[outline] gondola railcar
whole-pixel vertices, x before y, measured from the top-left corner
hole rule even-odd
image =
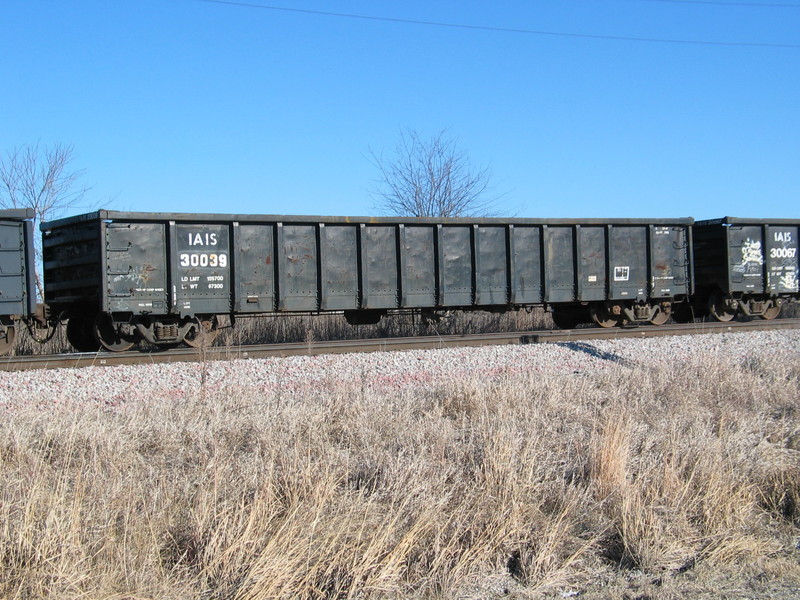
[[[721,219],[698,221],[694,228],[693,241],[697,287],[693,300],[695,316],[710,315],[720,321],[729,321],[738,315],[771,319],[778,317],[783,303],[800,299],[798,287],[798,252],[800,236],[800,220],[782,219],[761,219],[726,217]]]
[[[634,322],[664,323],[676,307],[687,304],[692,292],[691,219],[443,219],[144,213],[100,211],[43,224],[45,298],[51,313],[68,318],[67,337],[78,350],[124,350],[142,339],[156,345],[197,344],[204,331],[211,336],[218,325],[249,315],[267,314],[343,312],[350,324],[374,323],[390,312],[417,312],[432,316],[451,310],[504,311],[542,305],[552,310],[556,323],[564,328],[591,321],[605,327]]]

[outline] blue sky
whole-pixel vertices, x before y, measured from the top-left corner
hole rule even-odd
[[[247,0],[241,4],[190,0],[3,0],[0,15],[0,151],[33,142],[71,144],[96,208],[150,211],[347,215],[377,214],[369,189],[376,174],[368,150],[390,151],[403,129],[413,128],[425,137],[445,128],[476,166],[490,166],[499,211],[527,217],[623,217],[716,216],[800,217],[800,0],[738,2],[678,0],[460,0],[386,2],[359,0]],[[255,5],[398,19],[389,21],[259,8]],[[496,30],[405,23],[400,20],[459,24]],[[670,43],[616,38],[668,39],[710,43]]]

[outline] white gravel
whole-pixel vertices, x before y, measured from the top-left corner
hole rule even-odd
[[[426,388],[460,379],[488,378],[519,373],[577,373],[612,368],[628,368],[633,365],[670,364],[678,368],[684,363],[701,359],[719,359],[739,362],[753,359],[800,360],[800,330],[775,331],[546,344],[318,356],[107,367],[0,373],[0,409],[10,410],[21,405],[53,406],[81,403],[111,406],[156,397],[179,400],[195,397],[203,386],[206,392],[226,391],[286,397],[314,394],[321,390],[348,385],[388,392],[418,387]]]

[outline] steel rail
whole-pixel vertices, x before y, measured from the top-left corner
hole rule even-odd
[[[120,365],[248,359],[361,352],[398,351],[420,349],[435,349],[476,346],[550,343],[598,339],[615,339],[757,331],[781,329],[800,329],[800,319],[789,319],[727,322],[704,322],[606,329],[595,327],[567,330],[556,330],[460,335],[455,335],[306,342],[241,346],[216,346],[204,349],[184,348],[150,352],[132,351],[118,353],[104,352],[6,357],[0,360],[0,370],[11,371],[99,366],[103,367]]]

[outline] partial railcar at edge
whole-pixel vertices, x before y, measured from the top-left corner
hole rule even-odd
[[[726,217],[721,219],[698,221],[694,228],[694,247],[697,288],[693,302],[696,317],[710,315],[721,321],[729,321],[738,315],[757,316],[767,319],[777,318],[784,302],[800,299],[798,286],[799,272],[798,251],[800,236],[800,220],[782,219],[761,219]]]
[[[36,295],[34,271],[35,257],[33,238],[33,209],[9,209],[0,211],[0,354],[6,354],[12,350],[17,328],[20,322],[34,313],[36,305]]]
[[[100,211],[43,224],[45,299],[52,314],[68,320],[67,337],[78,350],[93,350],[100,346],[120,351],[143,339],[158,345],[197,344],[200,333],[241,317],[260,314],[342,312],[351,324],[374,323],[390,312],[418,312],[429,315],[451,310],[505,311],[539,305],[552,309],[557,325],[564,327],[591,321],[607,327],[627,322],[664,323],[677,307],[687,305],[692,291],[692,219],[442,219],[143,213]]]

